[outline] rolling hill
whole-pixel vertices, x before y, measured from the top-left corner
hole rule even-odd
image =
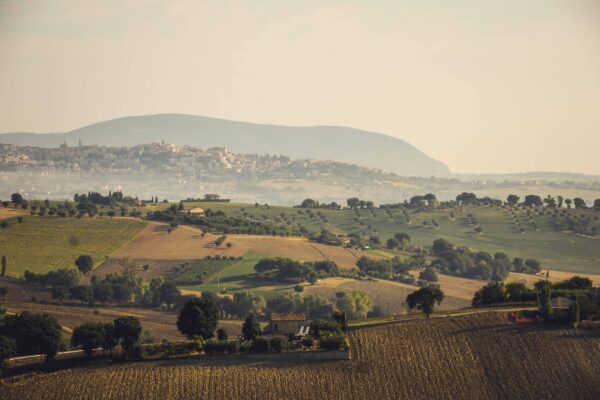
[[[267,154],[283,155],[293,158],[306,158],[337,161],[375,168],[404,175],[423,176],[445,176],[449,174],[448,166],[431,158],[403,140],[382,134],[347,127],[335,126],[294,127],[248,123],[198,116],[174,114],[160,114],[156,115],[125,117],[97,123],[68,132],[43,134],[21,132],[0,134],[0,143],[46,147],[56,147],[65,142],[69,145],[77,145],[79,140],[86,144],[95,144],[109,146],[132,146],[144,143],[165,141],[172,144],[200,146],[204,148],[217,147],[225,147],[235,152],[258,154]]]

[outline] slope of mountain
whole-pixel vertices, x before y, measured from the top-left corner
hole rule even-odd
[[[158,115],[125,117],[97,123],[68,132],[47,134],[23,133],[10,133],[0,134],[0,143],[14,144],[28,146],[55,147],[65,142],[69,145],[76,145],[80,139],[84,144],[94,144],[110,146],[132,146],[144,143],[165,141],[173,144],[199,146],[204,148],[215,147],[226,147],[232,151],[244,153],[285,155],[294,158],[309,158],[345,162],[405,175],[422,176],[444,176],[449,174],[448,166],[431,158],[416,148],[400,139],[385,135],[347,127],[329,126],[293,127],[247,123],[191,115],[169,114]]]

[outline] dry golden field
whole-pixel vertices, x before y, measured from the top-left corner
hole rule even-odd
[[[568,279],[574,276],[586,277],[592,280],[594,286],[600,286],[600,275],[594,274],[577,273],[573,272],[550,270],[548,278],[550,282],[557,282]],[[537,281],[541,279],[546,279],[546,274],[549,270],[545,269],[536,275],[533,275],[511,272],[508,277],[506,281],[509,282],[515,282],[513,281],[521,282],[532,285]]]
[[[8,400],[25,398],[29,400],[46,399],[272,399],[587,399],[600,398],[600,339],[597,333],[567,328],[513,325],[501,314],[484,314],[413,321],[380,327],[361,329],[350,333],[353,361],[320,362],[262,361],[227,356],[220,358],[155,361],[116,365],[93,366],[4,381],[0,388],[0,398]]]
[[[24,215],[28,213],[27,212],[22,210],[16,210],[18,209],[0,207],[0,220],[11,218],[14,218],[20,215]]]
[[[373,304],[380,306],[386,315],[397,315],[405,313],[408,311],[405,301],[408,294],[418,290],[418,286],[409,285],[403,283],[384,280],[364,281],[337,277],[321,280],[317,285],[309,285],[305,286],[305,292],[309,294],[317,294],[330,299],[335,299],[335,293],[340,291],[349,292],[360,290],[368,294]],[[468,299],[452,296],[446,292],[446,296],[440,307],[436,305],[436,310],[451,310],[469,307],[472,299],[472,295]],[[480,282],[480,287],[484,284]]]
[[[312,261],[328,259],[336,262],[340,267],[345,268],[355,267],[356,260],[366,253],[333,246],[329,246],[310,242],[303,238],[250,235],[227,235],[227,242],[232,242],[232,247],[228,249],[223,245],[219,248],[214,248],[213,243],[217,236],[208,233],[202,238],[200,229],[190,226],[179,226],[169,234],[166,230],[165,225],[152,223],[130,243],[118,250],[112,257],[119,259],[172,260],[179,260],[200,259],[210,255],[233,256],[242,256],[250,251],[271,256],[287,257],[304,261]],[[368,255],[373,258],[381,258],[373,255]]]

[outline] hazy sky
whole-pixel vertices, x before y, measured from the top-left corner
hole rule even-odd
[[[98,121],[128,115],[175,112],[285,125],[345,125],[389,134],[404,139],[435,158],[447,163],[453,172],[507,172],[531,170],[559,170],[600,174],[600,0],[574,0],[352,1],[124,1],[0,0],[0,131],[66,131]]]

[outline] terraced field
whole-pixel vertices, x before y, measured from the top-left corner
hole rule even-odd
[[[135,398],[154,399],[282,399],[415,399],[420,398],[443,399],[595,399],[600,397],[600,385],[596,374],[600,367],[600,339],[597,332],[539,325],[523,326],[510,323],[502,314],[484,314],[413,321],[374,328],[364,328],[350,333],[352,360],[331,362],[269,361],[227,356],[218,358],[157,361],[105,366],[94,366],[5,381],[0,387],[0,397],[7,400],[21,399],[25,389],[29,400],[98,398],[111,399]]]

